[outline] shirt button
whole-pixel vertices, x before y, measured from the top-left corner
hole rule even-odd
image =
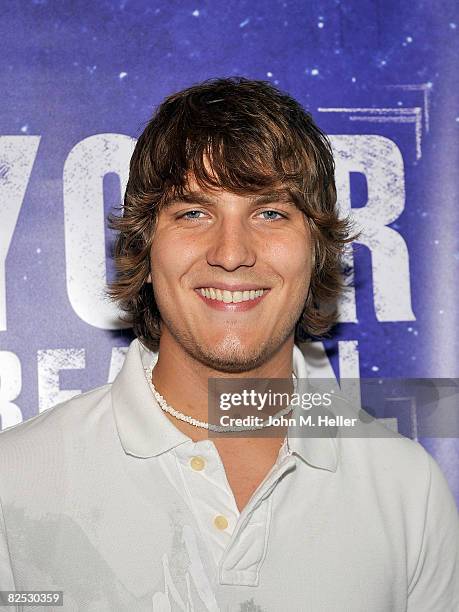
[[[205,461],[202,457],[198,456],[196,456],[191,459],[190,464],[193,470],[200,471],[204,469],[205,465]]]
[[[228,526],[228,521],[226,517],[222,515],[217,515],[214,519],[214,524],[217,529],[221,530],[225,530]]]

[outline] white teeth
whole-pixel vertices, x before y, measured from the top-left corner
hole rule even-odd
[[[235,291],[233,292],[226,290],[215,289],[210,287],[208,288],[201,288],[200,291],[202,296],[213,300],[221,301],[225,303],[240,303],[238,302],[253,300],[263,295],[264,291],[263,289],[255,290]]]

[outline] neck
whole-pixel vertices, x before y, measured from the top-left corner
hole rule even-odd
[[[153,383],[158,391],[173,408],[189,416],[202,421],[208,421],[208,378],[290,378],[292,371],[292,355],[294,339],[292,335],[275,351],[271,357],[258,367],[239,373],[228,373],[213,369],[194,358],[165,329],[161,336],[158,359],[153,371]],[[207,430],[190,425],[167,415],[172,421],[174,425],[195,441],[207,438],[208,434]]]

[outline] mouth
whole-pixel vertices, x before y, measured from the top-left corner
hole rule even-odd
[[[194,290],[197,294],[207,305],[219,310],[240,311],[244,311],[254,307],[260,303],[266,296],[269,292],[271,288],[242,287],[232,290],[214,287],[199,287]]]

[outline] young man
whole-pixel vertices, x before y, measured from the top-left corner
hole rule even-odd
[[[420,445],[402,437],[312,437],[284,435],[208,437],[208,379],[229,378],[308,379],[308,366],[295,341],[328,332],[337,314],[323,308],[341,292],[340,261],[344,245],[351,240],[350,223],[337,215],[333,160],[328,141],[296,101],[265,83],[234,78],[209,81],[173,95],[161,105],[139,139],[131,161],[123,216],[111,221],[119,232],[115,254],[118,276],[110,291],[128,314],[137,337],[115,382],[75,398],[0,434],[0,590],[63,590],[64,610],[118,611],[169,610],[221,611],[445,612],[458,609],[456,586],[458,538],[457,510],[439,467]]]

